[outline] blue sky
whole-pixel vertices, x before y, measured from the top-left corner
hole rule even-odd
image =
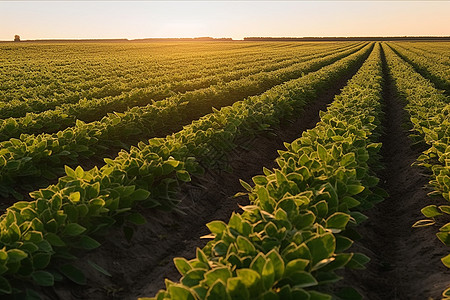
[[[446,1],[126,1],[0,1],[0,40],[12,40],[14,35],[18,34],[24,39],[69,38],[128,38],[165,37],[191,37],[202,36],[242,38],[246,36],[392,36],[415,35],[450,35],[450,2]]]

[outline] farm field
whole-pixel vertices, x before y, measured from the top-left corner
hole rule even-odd
[[[10,299],[349,299],[450,299],[450,42],[350,42],[156,41],[130,42],[52,42],[0,43],[0,298]]]

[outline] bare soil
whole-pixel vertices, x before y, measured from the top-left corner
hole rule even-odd
[[[305,110],[290,121],[270,132],[256,137],[249,141],[242,139],[242,143],[246,144],[246,148],[237,148],[228,158],[233,171],[208,170],[206,174],[199,178],[193,178],[192,182],[182,187],[180,207],[184,213],[149,210],[140,212],[147,218],[147,223],[139,227],[131,242],[127,242],[120,229],[114,229],[102,243],[101,247],[93,252],[84,254],[76,264],[83,270],[93,270],[87,274],[88,284],[82,287],[66,282],[44,292],[48,299],[135,299],[140,296],[154,296],[159,289],[164,288],[164,277],[174,281],[180,278],[172,262],[174,257],[182,256],[188,258],[195,258],[195,248],[204,246],[207,241],[199,237],[209,233],[205,224],[213,220],[222,220],[227,221],[234,211],[239,211],[239,205],[247,204],[245,197],[233,198],[236,193],[244,191],[239,182],[239,178],[249,183],[252,177],[262,173],[262,167],[272,168],[276,166],[275,159],[278,155],[277,150],[284,149],[283,142],[290,142],[299,137],[303,131],[314,127],[319,120],[319,111],[326,109],[327,104],[331,103],[334,97],[352,76],[356,73],[356,69],[324,92],[314,101],[306,106]],[[87,264],[90,259],[110,272],[113,277],[108,277],[94,270]]]
[[[450,282],[450,271],[441,263],[440,258],[448,254],[448,249],[436,238],[435,233],[439,231],[437,226],[432,227],[412,228],[413,223],[424,218],[420,211],[424,207],[430,204],[440,204],[426,195],[431,191],[427,186],[429,178],[420,167],[411,166],[423,149],[413,146],[408,136],[408,130],[405,126],[408,122],[407,113],[404,109],[404,102],[397,97],[390,79],[386,74],[386,86],[384,96],[385,114],[385,133],[381,140],[383,144],[382,151],[384,170],[380,175],[385,189],[390,195],[386,200],[365,213],[370,219],[359,227],[359,232],[363,237],[351,250],[364,253],[371,258],[367,270],[345,271],[344,282],[358,289],[365,299],[375,300],[396,299],[440,299],[440,295]]]

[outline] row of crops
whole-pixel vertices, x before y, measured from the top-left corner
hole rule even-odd
[[[377,153],[381,145],[377,143],[382,85],[381,47],[377,45],[368,59],[323,115],[315,128],[304,133],[301,138],[288,145],[277,160],[278,168],[253,178],[253,186],[243,183],[249,194],[250,206],[243,207],[244,213],[232,215],[228,224],[217,220],[207,224],[214,238],[204,249],[197,249],[197,257],[189,261],[183,258],[175,258],[175,264],[182,276],[180,283],[166,281],[166,291],[159,292],[154,299],[333,299],[325,292],[326,286],[339,280],[334,270],[345,267],[362,268],[369,259],[362,254],[345,252],[353,242],[346,234],[346,226],[353,227],[365,219],[358,209],[370,207],[382,198],[382,193],[375,188],[378,181],[369,167],[378,161]],[[357,292],[351,289],[345,289],[339,295],[347,299]]]
[[[429,169],[432,173],[430,183],[434,190],[430,195],[439,197],[437,199],[442,205],[431,204],[424,207],[421,211],[426,218],[415,223],[415,227],[439,225],[437,236],[441,242],[450,247],[450,224],[448,219],[442,216],[450,214],[450,167],[449,163],[450,153],[450,100],[443,90],[436,89],[435,85],[414,71],[413,67],[405,62],[390,49],[386,47],[386,57],[392,79],[397,90],[401,97],[406,103],[405,108],[409,115],[413,133],[410,137],[417,143],[426,144],[427,150],[422,155],[418,157],[417,164]],[[450,269],[450,254],[442,258],[442,263]],[[434,67],[445,73],[446,68],[440,65]],[[450,288],[444,292],[444,296],[450,297]],[[442,197],[447,202],[439,201]],[[450,80],[446,80],[447,84],[450,84]]]
[[[450,183],[449,171],[448,102],[449,66],[444,47],[428,51],[429,44],[381,43],[265,43],[227,44],[219,51],[209,44],[193,44],[187,54],[182,44],[172,47],[159,42],[150,49],[138,44],[132,47],[119,44],[112,47],[118,54],[113,62],[94,45],[74,46],[65,59],[59,56],[49,65],[37,60],[30,63],[29,57],[44,50],[38,46],[26,45],[20,48],[25,66],[7,77],[0,87],[0,139],[0,195],[22,200],[30,190],[29,199],[11,205],[0,218],[0,294],[23,293],[29,297],[38,296],[33,290],[39,286],[52,286],[66,277],[79,284],[87,283],[83,273],[72,264],[80,250],[89,251],[101,246],[102,237],[114,226],[120,226],[129,240],[146,218],[138,212],[143,208],[174,210],[180,202],[179,187],[210,168],[227,166],[227,155],[235,149],[237,140],[258,135],[278,126],[283,121],[293,119],[326,90],[344,77],[357,72],[328,108],[315,128],[299,134],[300,138],[287,145],[277,160],[278,167],[253,178],[253,184],[242,182],[250,202],[243,213],[234,213],[228,222],[214,221],[208,224],[212,240],[191,259],[177,258],[175,264],[182,277],[179,282],[166,281],[166,290],[160,291],[154,299],[359,299],[358,292],[348,287],[339,290],[333,285],[342,278],[334,273],[341,268],[363,269],[369,258],[363,254],[347,252],[353,243],[353,230],[367,218],[361,212],[381,201],[387,194],[378,187],[379,154],[382,116],[383,65],[389,70],[389,78],[404,101],[413,127],[412,139],[430,147],[417,159],[419,164],[431,170],[431,184],[435,189],[434,195],[449,201]],[[450,205],[426,205],[422,212],[428,219],[417,222],[416,226],[441,224],[450,211]],[[438,239],[450,246],[450,223],[439,227]],[[10,64],[8,54],[0,60],[2,76],[18,64]],[[92,58],[77,57],[78,47],[86,47]],[[441,260],[450,268],[450,255]],[[38,78],[44,78],[45,84],[36,84]],[[19,81],[25,82],[20,89],[16,86]],[[105,165],[96,161],[104,157]],[[127,66],[121,59],[129,59]]]

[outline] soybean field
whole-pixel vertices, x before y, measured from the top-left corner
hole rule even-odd
[[[391,42],[205,41],[40,42],[0,43],[0,297],[4,299],[204,299],[319,300],[450,299],[450,41],[402,41]]]

